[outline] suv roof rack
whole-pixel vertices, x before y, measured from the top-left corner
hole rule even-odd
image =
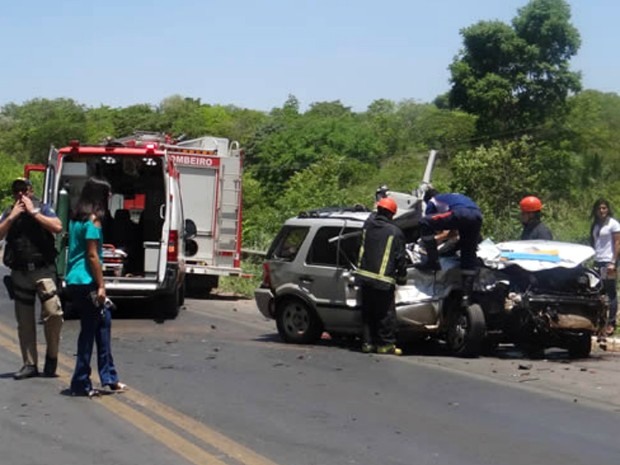
[[[365,205],[357,204],[353,206],[339,206],[325,207],[317,209],[302,211],[296,216],[299,218],[313,218],[328,217],[334,214],[348,213],[353,212],[371,212]]]

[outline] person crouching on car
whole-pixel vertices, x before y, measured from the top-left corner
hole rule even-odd
[[[406,282],[405,238],[402,231],[393,223],[392,219],[397,210],[396,202],[387,196],[378,200],[376,213],[371,214],[364,224],[361,245],[356,273],[356,280],[361,287],[362,299],[363,340],[362,349],[364,353],[376,352],[380,354],[392,354],[399,355],[403,352],[396,346],[395,284]]]
[[[476,252],[483,220],[481,211],[477,204],[470,198],[461,193],[440,193],[430,185],[424,196],[426,207],[425,214],[420,221],[420,230],[421,238],[427,252],[427,260],[417,265],[417,269],[435,272],[441,269],[437,245],[436,233],[448,230],[457,230],[459,237],[460,263],[463,285],[463,303],[469,306],[475,278],[477,271],[477,257]]]

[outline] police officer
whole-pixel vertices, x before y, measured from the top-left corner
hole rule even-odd
[[[396,282],[406,280],[405,242],[403,232],[391,221],[397,210],[396,202],[388,197],[380,197],[376,205],[378,211],[370,215],[364,224],[362,243],[359,254],[358,265],[356,272],[356,280],[361,285],[362,300],[363,338],[362,351],[366,353],[375,352],[382,354],[392,354],[399,355],[403,352],[396,346],[396,318],[394,294]]]
[[[476,252],[482,224],[482,214],[478,206],[471,198],[459,193],[446,193],[440,194],[436,189],[429,187],[424,196],[424,200],[427,204],[425,214],[420,222],[420,230],[421,238],[427,252],[427,261],[422,263],[418,268],[437,272],[440,268],[437,246],[436,233],[447,230],[457,230],[459,235],[460,263],[463,281],[463,299],[465,304],[469,303],[477,270],[477,257]]]
[[[19,177],[12,184],[11,188],[15,202],[13,206],[5,210],[0,218],[0,239],[6,238],[4,254],[4,264],[11,269],[11,278],[15,303],[15,312],[23,361],[23,367],[12,376],[17,380],[38,376],[38,359],[36,339],[35,308],[35,297],[37,294],[41,302],[41,318],[43,322],[47,348],[43,375],[53,377],[56,373],[59,341],[63,318],[61,303],[56,291],[56,274],[55,261],[56,253],[53,234],[61,232],[62,224],[52,208],[36,199],[30,181]]]
[[[541,221],[541,212],[543,205],[540,199],[534,196],[526,196],[520,201],[521,221],[523,228],[521,236],[521,240],[533,240],[537,239],[546,240],[553,240],[552,234],[548,227]]]

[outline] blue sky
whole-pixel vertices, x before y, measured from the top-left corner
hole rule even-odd
[[[34,98],[71,98],[92,108],[101,105],[123,107],[138,103],[158,104],[166,97],[177,94],[200,99],[203,103],[231,105],[265,111],[282,106],[289,94],[297,96],[303,108],[314,102],[338,100],[360,112],[376,99],[429,101],[449,88],[447,68],[463,43],[458,31],[481,20],[499,19],[508,23],[528,0],[221,0],[102,0],[24,0],[4,2],[0,19],[0,106],[11,102],[20,104]],[[581,34],[582,46],[571,67],[582,72],[584,88],[620,93],[620,0],[570,0],[573,23]]]

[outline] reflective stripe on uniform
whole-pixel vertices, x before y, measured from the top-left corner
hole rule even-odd
[[[395,279],[365,270],[361,269],[358,269],[355,274],[365,277],[385,282],[391,284],[395,284]]]
[[[385,271],[389,260],[389,257],[393,240],[393,236],[389,236],[384,252],[382,263],[380,268],[379,273],[381,276],[385,275]]]
[[[358,269],[361,265],[362,259],[364,252],[364,245],[366,234],[366,230],[363,230],[361,244],[359,253],[358,264],[357,262]]]
[[[367,270],[365,270],[360,268],[364,251],[364,246],[366,231],[365,229],[363,232],[358,263],[358,268],[356,271],[357,275],[391,284],[395,284],[395,279],[384,275],[389,261],[389,259],[394,236],[389,236],[384,251],[381,266],[378,274]]]

